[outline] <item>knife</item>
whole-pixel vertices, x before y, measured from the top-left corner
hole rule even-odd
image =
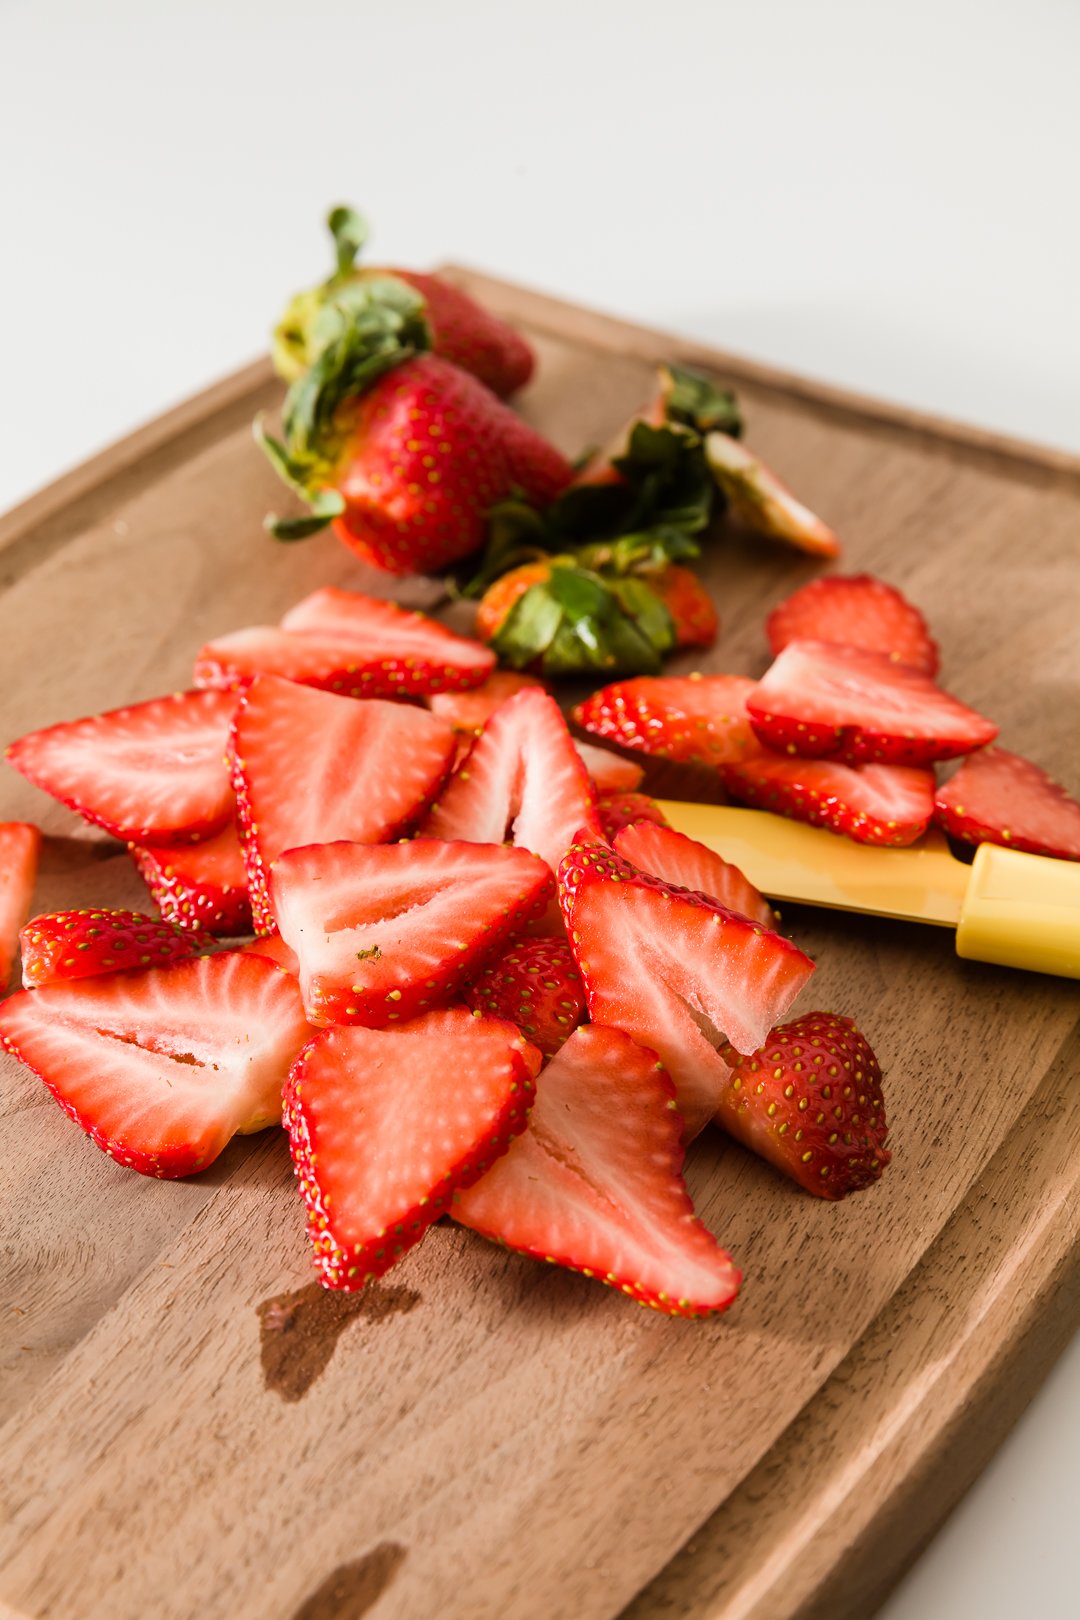
[[[957,954],[964,958],[1080,979],[1080,863],[1030,854],[986,843],[979,845],[971,865],[954,858],[942,833],[933,828],[917,846],[898,848],[858,844],[833,833],[758,810],[660,800],[660,807],[674,829],[700,842],[734,864],[769,898],[942,926],[955,930]]]

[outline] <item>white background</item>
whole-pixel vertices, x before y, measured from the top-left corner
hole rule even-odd
[[[1080,451],[1080,6],[1073,0],[910,0],[895,6],[864,0],[533,0],[387,0],[335,3],[0,0],[0,508],[259,351],[284,294],[324,273],[321,213],[334,200],[358,201],[377,225],[376,252],[406,265],[456,258],[607,309],[916,406]],[[1033,1610],[1044,1620],[1078,1614],[1073,1552],[1080,1495],[1080,1344],[1075,1345],[996,1460],[884,1610],[889,1620],[1000,1620]]]

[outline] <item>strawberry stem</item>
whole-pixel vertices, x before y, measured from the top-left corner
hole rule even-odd
[[[336,261],[334,280],[346,278],[354,267],[356,260],[366,243],[369,235],[369,228],[366,220],[358,211],[347,205],[339,205],[331,210],[326,222],[334,241]]]

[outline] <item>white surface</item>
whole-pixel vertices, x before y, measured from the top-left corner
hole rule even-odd
[[[4,325],[0,437],[0,510],[124,432],[257,353],[284,295],[324,272],[320,215],[333,200],[360,202],[377,225],[376,253],[417,266],[450,257],[885,397],[1080,450],[1080,234],[1076,166],[1080,145],[1080,8],[1068,0],[909,0],[903,7],[831,0],[570,0],[321,4],[0,0],[0,308]],[[1080,1344],[1076,1344],[998,1458],[887,1606],[887,1620],[1009,1620],[1034,1600],[1041,1620],[1076,1616],[1073,1539],[1080,1484],[1073,1439],[1080,1430]]]

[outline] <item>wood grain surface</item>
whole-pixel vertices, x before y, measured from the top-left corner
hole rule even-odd
[[[346,1304],[315,1290],[282,1134],[238,1141],[197,1181],[159,1184],[116,1167],[79,1134],[28,1072],[4,1060],[0,1112],[4,1268],[0,1312],[0,1612],[25,1619],[389,1620],[691,1616],[696,1620],[836,1620],[867,1615],[976,1472],[1080,1320],[1080,991],[1069,983],[958,962],[945,932],[790,908],[784,925],[819,964],[800,1007],[833,1007],[856,1017],[883,1060],[895,1159],[879,1186],[836,1207],[810,1199],[719,1135],[694,1144],[688,1174],[701,1214],[746,1269],[745,1294],[726,1317],[701,1323],[662,1319],[583,1279],[507,1254],[444,1222],[384,1282]],[[569,451],[605,439],[646,395],[657,357],[707,364],[741,389],[752,442],[846,539],[846,564],[883,573],[923,606],[944,649],[944,684],[1001,722],[1002,736],[1078,790],[1080,462],[889,409],[460,271],[456,273],[536,339],[542,367],[521,408]],[[279,494],[249,437],[249,418],[279,396],[262,363],[155,423],[0,521],[0,645],[4,650],[3,736],[186,685],[201,641],[243,623],[273,620],[306,590],[330,581],[390,595],[395,583],[364,570],[330,537],[278,549],[259,523]],[[724,631],[701,667],[755,674],[766,666],[763,615],[817,565],[732,530],[717,534],[707,567]],[[37,905],[139,904],[143,893],[125,855],[6,770],[0,816],[37,819],[49,834]],[[708,781],[657,774],[666,792],[712,792]],[[397,597],[429,606],[439,587],[412,580]]]

